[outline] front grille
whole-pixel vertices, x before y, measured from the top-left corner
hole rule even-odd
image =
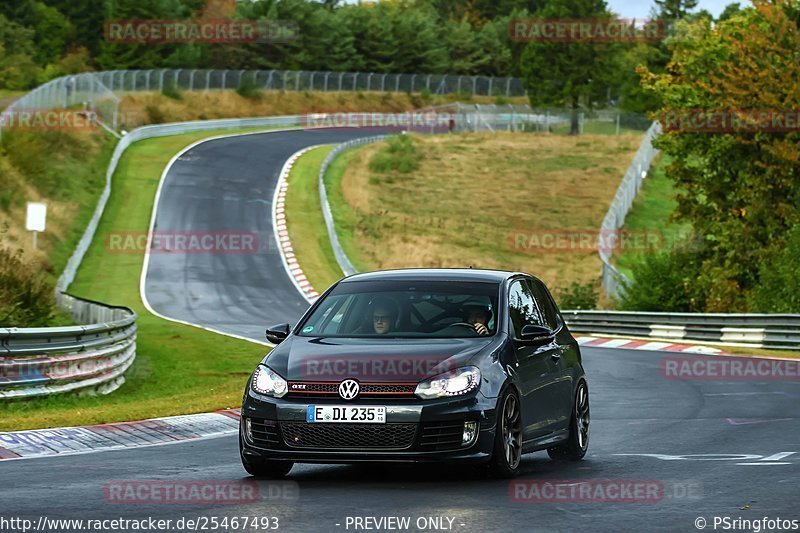
[[[416,398],[414,394],[417,384],[400,382],[390,383],[365,382],[360,384],[360,389],[358,397],[403,398],[410,399]],[[340,398],[338,390],[340,382],[289,382],[288,387],[288,396],[295,398],[309,397],[318,398]]]
[[[255,446],[266,448],[273,448],[280,444],[277,422],[273,420],[265,420],[252,418],[251,421],[252,440]]]
[[[420,437],[420,445],[423,449],[430,450],[441,450],[461,447],[464,428],[464,422],[454,421],[452,422],[431,422],[423,424]]]
[[[401,449],[408,448],[413,444],[416,432],[417,424],[314,424],[295,422],[281,422],[280,427],[283,438],[287,446],[301,448],[317,448],[336,449],[359,448],[382,449]]]

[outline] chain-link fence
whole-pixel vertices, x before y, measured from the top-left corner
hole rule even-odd
[[[660,123],[654,122],[650,127],[631,164],[625,174],[601,226],[601,234],[606,235],[614,235],[624,225],[625,219],[648,173],[653,160],[660,151],[653,147],[652,141],[661,131]],[[607,295],[612,298],[617,298],[625,283],[629,283],[629,279],[611,264],[612,250],[600,246],[598,250],[603,265],[602,274],[602,285]]]
[[[198,91],[236,89],[244,85],[265,90],[307,91],[340,91],[419,92],[428,91],[433,94],[460,94],[498,96],[525,96],[525,90],[521,80],[516,78],[456,75],[410,74],[309,71],[253,70],[160,69],[156,70],[128,70],[106,71],[97,74],[101,82],[115,92],[144,91],[161,91],[166,87],[173,86],[183,90]]]
[[[110,125],[114,126],[119,106],[120,100],[109,88],[105,86],[97,75],[92,73],[86,73],[77,75],[61,77],[50,81],[36,88],[15,101],[0,113],[0,134],[5,127],[29,124],[38,120],[52,119],[52,117],[41,117],[36,114],[46,110],[77,108],[81,110],[92,111],[104,122]]]
[[[55,79],[33,90],[12,104],[0,114],[0,130],[21,119],[28,120],[26,113],[45,110],[76,108],[94,112],[101,121],[117,131],[120,99],[117,95],[121,93],[144,91],[163,91],[170,88],[192,91],[233,90],[245,86],[256,89],[294,91],[326,91],[429,92],[433,94],[450,94],[500,96],[524,96],[525,90],[520,79],[479,76],[371,73],[307,71],[254,70],[160,69],[156,70],[120,70],[72,75]]]
[[[573,110],[562,108],[532,108],[528,105],[518,105],[470,104],[455,103],[435,107],[435,111],[452,113],[456,117],[457,129],[464,131],[515,131],[561,133],[570,133],[573,116]],[[604,134],[645,133],[652,123],[645,114],[623,112],[615,109],[605,110],[579,110],[575,112],[579,133],[592,134]]]

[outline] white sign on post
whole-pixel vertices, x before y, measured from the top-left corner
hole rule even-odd
[[[26,229],[33,232],[33,246],[35,250],[37,247],[37,233],[45,230],[46,224],[46,217],[47,207],[45,203],[29,202],[27,204]]]
[[[43,203],[28,202],[27,205],[26,230],[31,231],[36,231],[38,232],[45,231],[47,206]]]

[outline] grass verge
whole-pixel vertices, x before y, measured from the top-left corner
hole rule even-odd
[[[86,255],[70,292],[78,296],[133,308],[139,314],[136,363],[127,374],[125,385],[109,396],[62,396],[4,403],[0,404],[0,430],[16,430],[32,428],[91,424],[209,411],[239,405],[246,378],[268,348],[262,346],[164,320],[148,313],[139,298],[139,281],[143,259],[142,254],[113,254],[105,251],[104,236],[113,231],[148,231],[156,189],[163,169],[174,154],[197,140],[226,133],[217,131],[198,133],[141,141],[129,148],[123,156],[114,178],[112,193],[94,241]]]
[[[661,242],[659,249],[670,248],[690,231],[691,227],[688,223],[673,222],[670,217],[677,207],[676,197],[677,191],[673,183],[666,176],[664,170],[669,163],[669,158],[665,156],[656,162],[648,177],[644,182],[626,218],[622,231],[653,234]],[[620,271],[628,277],[632,277],[632,267],[641,260],[643,255],[647,250],[640,248],[624,248],[615,254],[614,258]]]
[[[432,136],[411,136],[411,143],[377,143],[346,153],[332,165],[327,181],[340,238],[355,267],[366,270],[412,267],[473,267],[526,271],[541,277],[551,288],[565,287],[574,281],[585,283],[598,282],[601,264],[594,245],[582,244],[551,245],[563,236],[595,236],[620,180],[641,141],[641,135],[587,135],[576,137],[532,133],[522,134],[501,132]]]
[[[294,252],[299,264],[312,286],[320,293],[344,276],[335,258],[322,213],[321,202],[318,190],[318,176],[323,160],[333,148],[332,145],[316,148],[302,155],[293,166],[288,179],[289,187],[286,199],[285,210],[288,231],[292,243],[303,243],[294,247]]]

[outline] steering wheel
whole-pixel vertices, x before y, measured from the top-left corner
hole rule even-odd
[[[457,322],[451,324],[445,327],[450,327],[457,326],[466,327],[474,331],[475,331],[474,325],[470,323],[464,322]]]

